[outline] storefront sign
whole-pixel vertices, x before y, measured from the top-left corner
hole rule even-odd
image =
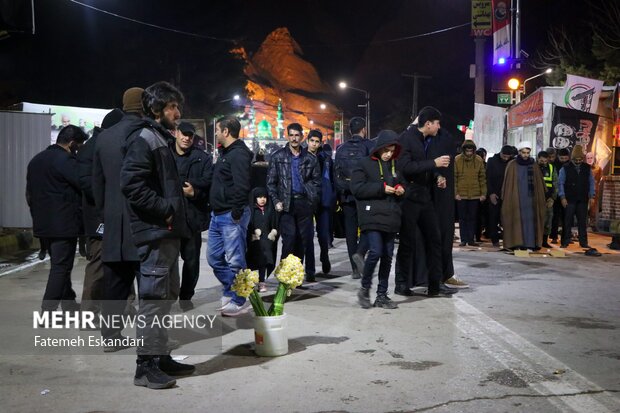
[[[491,0],[472,0],[472,13],[471,36],[492,36],[492,7]]]
[[[508,114],[508,129],[521,126],[543,123],[543,93],[540,89],[533,93],[516,105],[509,109]]]

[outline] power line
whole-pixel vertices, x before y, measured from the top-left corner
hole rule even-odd
[[[237,40],[205,35],[166,27],[128,17],[89,5],[76,0],[69,0],[70,2],[117,18],[154,28],[188,36],[236,44],[238,43]],[[378,45],[390,43],[394,43],[433,35],[449,31],[470,25],[471,21],[463,24],[453,26],[424,33],[385,40],[379,40],[366,43],[354,43],[330,44],[329,47],[343,47],[369,45]],[[327,45],[319,44],[300,44],[300,46],[305,48],[310,47],[324,47]],[[251,41],[247,43],[260,44],[256,42]],[[289,45],[288,41],[282,45]],[[278,44],[274,42],[269,44]]]
[[[236,43],[235,40],[199,34],[175,29],[154,24],[131,18],[124,16],[83,3],[76,0],[68,0],[71,2],[82,6],[105,14],[136,23],[150,27],[162,30],[173,32],[179,34],[200,38],[206,39],[226,42],[231,43]]]

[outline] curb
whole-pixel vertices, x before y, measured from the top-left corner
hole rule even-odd
[[[12,234],[0,236],[0,256],[4,257],[13,255],[19,251],[34,250],[40,248],[39,240],[33,236],[32,231],[26,230]]]

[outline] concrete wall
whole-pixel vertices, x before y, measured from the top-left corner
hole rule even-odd
[[[15,228],[28,228],[32,226],[30,212],[25,200],[26,172],[29,161],[38,153],[46,148],[50,143],[51,114],[39,114],[19,112],[8,112],[0,111],[0,227]]]

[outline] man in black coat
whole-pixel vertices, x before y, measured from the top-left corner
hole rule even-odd
[[[26,198],[32,216],[34,236],[38,237],[45,246],[50,256],[51,266],[42,304],[42,311],[55,311],[60,303],[63,310],[72,311],[79,309],[79,305],[75,302],[76,296],[71,284],[71,273],[73,266],[77,241],[77,237],[81,235],[82,227],[80,188],[76,160],[74,154],[88,137],[78,126],[68,125],[59,132],[56,143],[38,154],[28,163],[27,172]]]
[[[440,128],[441,113],[433,107],[425,107],[419,112],[417,125],[410,125],[400,138],[402,153],[397,163],[406,183],[405,199],[402,205],[403,214],[400,235],[400,242],[397,256],[398,270],[396,274],[396,282],[395,293],[401,295],[411,295],[412,271],[415,260],[415,230],[419,227],[427,249],[428,281],[428,297],[452,295],[456,291],[442,285],[443,273],[441,262],[441,239],[437,214],[431,198],[431,188],[436,185],[442,188],[446,187],[446,179],[437,173],[436,168],[447,167],[450,163],[450,156],[443,155],[433,159],[427,159],[427,152],[431,142],[436,136]]]
[[[200,253],[202,242],[202,232],[208,229],[209,225],[207,213],[208,209],[208,198],[212,176],[212,158],[203,151],[195,148],[193,144],[195,129],[191,123],[183,122],[178,125],[172,150],[183,187],[183,192],[188,202],[188,222],[191,232],[191,238],[181,240],[181,256],[183,260],[182,277],[179,298],[180,307],[185,311],[191,310],[194,306],[191,302],[199,276],[200,264]]]
[[[267,186],[270,198],[275,206],[276,211],[281,212],[279,229],[282,239],[282,248],[281,257],[285,258],[290,254],[296,255],[296,244],[299,238],[303,247],[302,261],[305,261],[305,273],[307,282],[315,282],[314,236],[313,215],[320,201],[321,187],[320,167],[316,156],[301,147],[303,137],[302,126],[296,122],[287,126],[288,144],[274,153],[271,159],[268,171]]]
[[[77,160],[80,186],[82,190],[82,210],[84,222],[84,231],[87,238],[87,264],[85,270],[81,307],[81,311],[90,311],[99,314],[101,301],[105,291],[103,266],[101,259],[103,215],[96,207],[93,192],[92,177],[95,146],[98,136],[101,132],[117,123],[123,117],[123,112],[119,109],[114,109],[105,116],[100,127],[95,127],[93,135],[80,149],[77,155]]]
[[[502,202],[501,198],[502,188],[506,167],[508,163],[516,154],[513,147],[509,145],[506,145],[501,148],[500,153],[496,153],[493,157],[490,158],[487,164],[487,171],[486,175],[487,181],[487,190],[489,203],[488,208],[488,233],[494,247],[499,247],[499,236],[498,229],[500,222],[500,217]]]
[[[124,148],[127,138],[134,132],[142,128],[144,124],[142,117],[142,88],[133,87],[126,90],[123,95],[123,110],[125,114],[119,123],[103,131],[98,135],[94,150],[92,179],[93,198],[102,218],[103,225],[101,229],[103,233],[101,259],[103,266],[105,291],[103,295],[102,314],[106,317],[123,314],[126,307],[125,303],[131,296],[135,278],[139,275],[139,256],[131,234],[129,210],[121,191],[120,178]],[[102,326],[102,337],[114,339],[121,336],[121,326]],[[119,350],[123,347],[106,346],[103,351],[110,352]]]
[[[169,315],[172,303],[177,300],[179,286],[178,263],[181,238],[189,238],[190,232],[187,224],[186,203],[174,158],[169,146],[174,139],[168,130],[175,130],[180,114],[180,106],[184,101],[180,91],[167,82],[161,81],[149,86],[142,94],[142,104],[147,117],[143,118],[143,127],[132,133],[127,140],[120,178],[121,189],[129,206],[131,233],[140,258],[140,276],[138,284],[140,303],[138,317],[146,322],[137,325],[136,334],[144,340],[137,348],[138,357],[134,385],[157,389],[173,387],[176,382],[171,376],[191,374],[195,370],[194,366],[177,363],[169,354],[167,329],[160,323],[164,316]]]

